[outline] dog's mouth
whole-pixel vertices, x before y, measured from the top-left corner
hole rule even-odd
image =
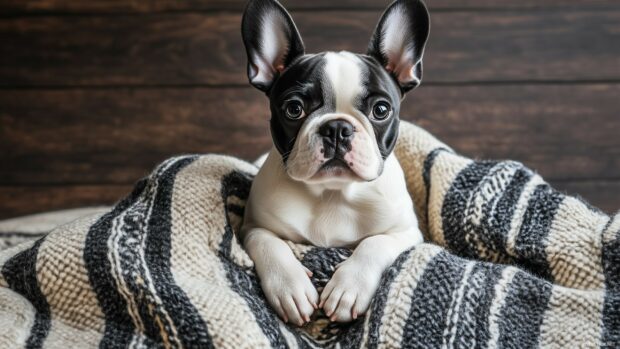
[[[315,180],[329,179],[327,178],[335,179],[341,181],[345,181],[358,180],[357,174],[353,171],[348,163],[343,159],[338,157],[334,157],[324,162],[316,173],[312,179]]]
[[[349,170],[350,172],[350,168],[346,161],[340,158],[336,157],[333,158],[325,162],[320,168],[320,170],[328,170],[340,168],[340,169]]]

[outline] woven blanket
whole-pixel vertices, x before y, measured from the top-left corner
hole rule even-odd
[[[236,237],[256,166],[231,157],[215,155],[180,156],[163,162],[150,176],[136,184],[134,191],[112,208],[63,225],[37,239],[31,238],[0,252],[0,346],[10,348],[87,348],[91,347],[254,348],[272,347],[385,348],[561,348],[620,347],[620,214],[612,218],[581,200],[555,191],[536,174],[515,161],[475,161],[459,155],[420,128],[403,121],[396,154],[401,163],[426,242],[403,253],[385,273],[367,315],[347,324],[332,323],[318,311],[310,324],[300,328],[282,323],[266,302],[250,260]],[[348,257],[351,251],[290,244],[291,250],[313,273],[312,281],[319,290],[327,283],[337,264]],[[0,235],[10,239],[23,238],[16,229],[15,234]]]

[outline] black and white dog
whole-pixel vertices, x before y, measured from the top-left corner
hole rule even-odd
[[[422,73],[422,58],[429,31],[429,15],[422,0],[396,0],[385,12],[376,27],[366,55],[347,52],[327,52],[306,55],[300,35],[289,13],[276,0],[250,0],[242,20],[242,34],[248,57],[248,75],[251,84],[266,93],[270,100],[273,147],[253,182],[241,233],[244,246],[253,260],[265,294],[272,306],[283,319],[301,325],[309,320],[315,309],[321,306],[332,321],[350,321],[366,311],[378,286],[382,272],[405,250],[423,241],[400,164],[392,153],[398,136],[400,103],[406,93],[420,84]],[[339,265],[320,296],[308,277],[313,274],[297,260],[284,240],[327,247],[355,247],[351,257]]]

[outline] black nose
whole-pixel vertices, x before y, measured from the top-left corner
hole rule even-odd
[[[324,145],[327,149],[324,152],[329,153],[328,149],[330,148],[334,150],[338,153],[343,154],[350,150],[351,146],[351,140],[354,134],[354,128],[352,124],[344,120],[336,119],[327,122],[320,126],[318,132],[322,136]]]
[[[353,135],[353,126],[349,122],[342,120],[335,119],[327,122],[320,126],[319,130],[319,134],[325,138],[327,138],[335,143],[341,141],[345,140],[349,138]]]

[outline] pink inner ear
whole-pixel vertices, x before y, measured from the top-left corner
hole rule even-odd
[[[396,66],[391,63],[386,65],[385,69],[389,72],[395,76],[400,83],[408,83],[414,81],[420,81],[415,75],[414,71],[414,67],[408,64],[403,64]]]

